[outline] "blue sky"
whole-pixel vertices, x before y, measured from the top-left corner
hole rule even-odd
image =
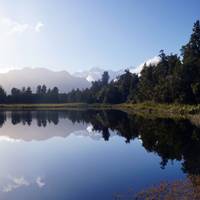
[[[137,66],[147,60],[157,55],[162,48],[168,53],[178,53],[182,45],[186,43],[190,36],[193,24],[195,20],[200,19],[200,14],[199,10],[200,4],[199,0],[132,0],[14,0],[0,0],[0,71],[5,71],[11,68],[36,67],[44,67],[56,70],[65,70],[73,72],[88,69],[92,67],[100,67],[106,69],[118,70],[118,69]]]

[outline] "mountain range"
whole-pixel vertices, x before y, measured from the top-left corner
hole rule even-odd
[[[48,88],[53,88],[54,86],[58,87],[60,92],[68,92],[72,90],[77,88],[82,89],[89,87],[91,83],[85,79],[83,78],[77,77],[72,75],[66,71],[62,71],[56,72],[48,69],[42,68],[23,68],[25,69],[16,70],[12,70],[6,73],[0,73],[0,85],[9,93],[13,87],[20,88],[24,86],[26,87],[30,86],[31,87],[33,91],[35,91],[37,86],[45,84]]]
[[[99,80],[105,70],[97,67],[91,69],[80,72],[76,72],[72,74],[66,71],[53,71],[49,69],[43,68],[26,68],[15,70],[11,70],[6,73],[0,73],[0,84],[9,94],[13,87],[19,88],[26,87],[30,86],[34,92],[37,86],[45,84],[48,88],[52,88],[56,85],[58,87],[60,92],[68,92],[75,88],[84,89],[90,87],[92,81]],[[110,80],[114,80],[118,76],[124,73],[124,69],[122,70],[107,70],[110,76]],[[157,64],[159,61],[159,57],[155,57],[145,62],[147,66],[151,64]],[[137,73],[139,74],[144,65],[144,63],[135,68],[128,68],[133,73]]]
[[[90,82],[101,79],[101,77],[103,73],[105,70],[97,67],[95,67],[88,70],[87,70],[79,72],[75,72],[73,75],[77,77],[83,78]],[[118,76],[124,73],[124,70],[120,70],[116,71],[112,70],[106,70],[107,71],[108,71],[110,78],[110,80],[112,80],[116,78]]]

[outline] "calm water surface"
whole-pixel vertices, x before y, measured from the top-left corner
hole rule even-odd
[[[137,192],[152,185],[164,180],[170,181],[186,177],[188,174],[199,173],[200,167],[200,129],[187,120],[157,119],[146,119],[138,116],[130,115],[120,111],[108,110],[110,111],[90,111],[37,111],[15,112],[0,112],[0,119],[0,199],[7,200],[20,199],[38,200],[42,199],[53,200],[106,200],[114,199],[117,194],[125,194]]]

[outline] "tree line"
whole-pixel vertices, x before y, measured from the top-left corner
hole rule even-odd
[[[80,101],[91,103],[113,103],[134,102],[140,102],[149,101],[163,103],[178,103],[195,104],[200,103],[200,23],[198,19],[194,24],[191,36],[187,44],[182,47],[180,56],[172,53],[167,56],[163,50],[161,50],[159,56],[161,61],[157,64],[151,64],[148,66],[145,64],[140,74],[133,74],[126,69],[124,74],[120,76],[115,80],[108,82],[109,76],[107,72],[104,72],[101,80],[93,82],[91,88],[83,91],[75,90],[68,94],[70,95],[69,101],[75,102]]]
[[[198,19],[194,24],[191,36],[187,44],[182,47],[180,56],[172,53],[167,56],[163,50],[161,50],[159,56],[161,61],[157,64],[151,64],[148,66],[145,64],[140,74],[135,74],[127,70],[120,76],[119,76],[114,80],[109,81],[109,74],[105,71],[100,80],[92,82],[91,87],[82,90],[78,89],[74,89],[67,93],[59,93],[58,87],[48,88],[44,85],[38,85],[36,92],[33,93],[30,87],[20,89],[16,88],[12,89],[10,94],[6,94],[5,90],[0,86],[0,103],[70,103],[74,102],[95,103],[108,103],[113,104],[127,102],[135,102],[133,103],[149,101],[163,103],[178,103],[195,104],[200,103],[200,23]]]
[[[59,91],[57,87],[52,88],[48,88],[44,85],[38,85],[35,93],[33,93],[31,88],[29,87],[23,87],[22,89],[14,88],[11,89],[11,93],[10,94],[6,94],[5,90],[1,87],[0,88],[0,103],[50,103],[54,102],[55,103],[59,103]]]

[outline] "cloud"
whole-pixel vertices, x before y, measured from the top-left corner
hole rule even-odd
[[[40,32],[42,28],[44,25],[42,22],[38,22],[35,26],[35,30],[36,32]]]
[[[6,186],[3,187],[2,191],[8,193],[8,192],[12,192],[12,191],[21,187],[27,187],[32,185],[35,184],[40,188],[43,188],[46,184],[43,179],[39,176],[35,179],[32,180],[34,181],[29,181],[24,178],[23,176],[19,177],[14,177],[10,176],[8,177],[10,181],[9,180],[10,184],[9,182]]]
[[[21,34],[29,31],[30,32],[41,32],[42,27],[43,29],[44,24],[40,21],[35,24],[36,25],[30,25],[32,24],[18,22],[10,18],[6,18],[4,17],[0,19],[1,30],[6,33],[10,35],[17,34]]]
[[[12,183],[11,183],[7,185],[3,188],[3,192],[10,192],[14,190],[23,186],[29,186],[30,184],[26,179],[25,181],[24,177],[13,177],[15,178],[11,178]]]
[[[88,75],[86,78],[87,81],[92,82],[96,80],[91,76],[93,75]]]
[[[43,188],[46,184],[44,181],[44,179],[43,181],[41,177],[37,177],[36,180],[36,184],[37,184],[39,188]]]
[[[145,66],[156,65],[160,62],[161,58],[158,56],[156,56],[152,58],[141,64],[135,68],[129,70],[133,73],[140,74],[140,73],[142,70],[145,64],[147,65]]]

